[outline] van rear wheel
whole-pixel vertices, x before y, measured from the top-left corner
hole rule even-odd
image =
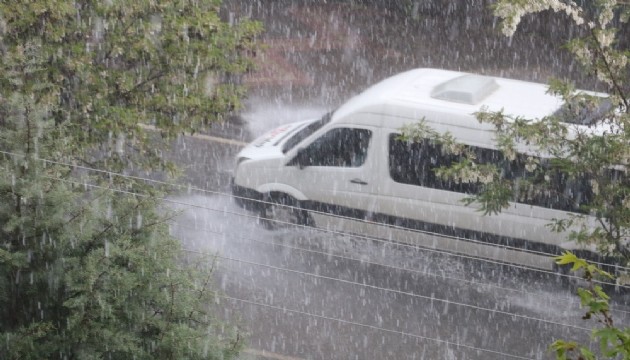
[[[295,227],[295,225],[308,226],[314,226],[314,223],[311,217],[306,210],[299,208],[299,202],[294,198],[285,194],[269,194],[264,197],[265,203],[261,210],[260,217],[264,226],[271,230]]]

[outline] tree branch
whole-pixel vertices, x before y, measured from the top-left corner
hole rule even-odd
[[[628,98],[626,98],[625,94],[618,82],[616,76],[614,76],[612,69],[609,62],[605,55],[604,50],[595,33],[595,29],[591,29],[590,32],[596,46],[596,51],[597,55],[601,58],[604,64],[605,69],[613,84],[613,86],[620,97],[624,105],[626,112],[630,113],[630,104]]]

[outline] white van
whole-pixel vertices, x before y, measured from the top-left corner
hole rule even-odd
[[[239,153],[233,179],[233,193],[239,204],[254,206],[266,217],[277,217],[283,212],[284,220],[314,226],[314,214],[333,214],[355,219],[360,223],[379,223],[389,227],[378,235],[399,242],[400,228],[445,235],[431,238],[417,244],[464,253],[546,268],[553,266],[547,255],[535,264],[502,256],[497,249],[509,250],[518,256],[518,252],[557,254],[568,245],[564,236],[551,232],[546,225],[554,218],[565,218],[579,200],[568,203],[557,202],[553,199],[535,199],[527,203],[513,203],[499,215],[485,216],[473,206],[466,206],[461,200],[473,191],[469,186],[441,180],[431,169],[451,163],[437,145],[431,142],[409,143],[399,139],[402,126],[422,120],[435,131],[448,131],[460,142],[478,151],[478,158],[493,162],[500,161],[502,154],[495,149],[493,125],[479,123],[473,114],[482,109],[533,119],[550,115],[562,107],[560,98],[547,94],[547,85],[436,69],[416,69],[389,78],[375,85],[322,118],[281,126],[256,139]],[[571,193],[579,198],[584,190],[576,188],[582,184],[569,184]],[[272,206],[285,203],[291,207]]]

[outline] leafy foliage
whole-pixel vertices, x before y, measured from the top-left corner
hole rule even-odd
[[[537,145],[539,150],[557,158],[556,163],[570,176],[589,179],[593,194],[585,209],[598,220],[599,227],[586,226],[583,217],[573,217],[556,221],[552,228],[561,232],[581,221],[581,226],[572,232],[571,237],[580,243],[595,244],[600,252],[614,255],[622,259],[627,266],[630,262],[630,181],[628,176],[630,160],[629,134],[630,116],[629,51],[621,37],[620,27],[630,21],[630,7],[627,1],[605,0],[586,2],[581,6],[571,1],[545,0],[524,1],[514,0],[499,0],[495,5],[495,14],[503,20],[503,32],[509,36],[513,35],[522,17],[545,10],[551,10],[568,15],[579,28],[580,37],[573,38],[566,46],[586,71],[599,79],[607,90],[607,95],[576,91],[569,82],[557,80],[551,82],[549,91],[563,99],[566,105],[563,111],[537,121],[524,121],[486,112],[479,113],[478,120],[495,124],[501,140],[508,144],[518,142]],[[630,329],[616,327],[609,312],[609,297],[592,279],[597,276],[611,278],[612,276],[570,253],[566,253],[556,259],[558,264],[571,265],[573,271],[582,271],[590,286],[578,291],[582,306],[588,309],[583,319],[595,319],[602,326],[593,330],[592,337],[600,343],[599,353],[608,358],[630,358]],[[596,359],[595,354],[588,348],[572,341],[557,340],[550,346],[558,359]],[[621,274],[620,278],[627,278],[627,274]],[[622,284],[628,280],[618,279]]]
[[[0,51],[4,60],[0,65],[0,89],[3,95],[16,92],[31,95],[36,103],[46,107],[56,124],[66,124],[66,136],[72,136],[72,148],[78,150],[98,144],[110,146],[106,151],[122,154],[125,147],[131,147],[146,160],[153,153],[139,124],[153,124],[163,131],[163,135],[172,135],[185,131],[196,131],[239,108],[239,99],[245,92],[237,83],[239,76],[253,66],[248,56],[253,54],[255,38],[260,29],[259,23],[244,20],[236,24],[225,23],[218,16],[220,1],[156,1],[145,0],[130,2],[117,0],[105,1],[71,1],[65,0],[7,1],[0,2]]]
[[[553,156],[558,167],[571,178],[587,179],[593,194],[588,204],[584,206],[585,211],[595,216],[600,226],[596,228],[582,227],[571,234],[572,238],[583,243],[596,245],[600,252],[621,257],[627,263],[630,259],[629,239],[630,233],[630,182],[628,175],[630,155],[628,127],[630,123],[630,88],[627,82],[630,69],[628,62],[629,50],[620,46],[618,26],[627,22],[630,8],[626,2],[611,0],[597,1],[584,8],[572,2],[550,1],[545,0],[524,2],[506,0],[497,2],[494,12],[504,20],[503,27],[505,34],[512,35],[523,15],[545,10],[561,11],[570,16],[581,29],[583,36],[570,41],[567,48],[583,66],[584,70],[596,76],[607,89],[607,96],[575,90],[567,81],[555,80],[551,82],[549,92],[563,98],[565,105],[563,111],[537,121],[515,121],[504,116],[497,117],[484,112],[479,113],[479,121],[493,123],[497,126],[499,137],[509,143],[520,142],[537,146],[540,152]]]
[[[565,106],[557,112],[541,119],[515,118],[501,112],[491,112],[484,109],[477,113],[478,121],[493,125],[496,130],[496,145],[506,158],[516,159],[520,156],[517,149],[527,147],[531,153],[525,166],[527,173],[515,177],[500,171],[482,170],[476,163],[474,154],[462,152],[462,160],[442,172],[446,177],[462,179],[462,168],[468,169],[468,179],[487,179],[480,191],[465,200],[468,204],[477,203],[486,214],[496,213],[509,206],[509,201],[518,201],[525,192],[544,193],[558,191],[552,179],[560,179],[563,183],[576,182],[585,190],[577,212],[555,221],[549,227],[558,232],[570,231],[569,239],[581,244],[594,245],[600,254],[618,257],[625,266],[630,265],[630,148],[630,86],[628,82],[630,71],[628,43],[623,41],[619,28],[630,20],[630,7],[627,1],[605,0],[578,3],[560,0],[499,0],[493,5],[495,15],[501,18],[503,33],[512,37],[523,17],[545,11],[560,12],[573,22],[579,35],[567,44],[566,49],[572,53],[585,71],[599,79],[606,93],[595,93],[577,90],[569,81],[551,80],[549,92],[561,98]],[[592,337],[600,343],[599,352],[607,358],[630,358],[630,328],[621,329],[615,326],[609,311],[609,296],[593,281],[597,277],[613,278],[609,274],[568,252],[556,258],[558,265],[570,265],[573,271],[581,272],[589,282],[589,287],[578,291],[582,306],[587,309],[584,319],[595,319],[601,326],[593,330]],[[572,341],[556,340],[550,347],[558,359],[596,359],[595,353],[588,348]],[[449,136],[425,130],[426,125],[421,123],[406,131],[409,137],[428,137],[447,144],[454,140]],[[618,280],[627,281],[627,274],[621,274]],[[457,149],[447,145],[446,149]]]
[[[243,344],[236,328],[219,323],[211,313],[217,297],[211,289],[213,259],[185,257],[178,241],[169,235],[169,222],[174,215],[159,206],[165,190],[129,178],[83,173],[65,164],[81,164],[114,171],[142,168],[157,170],[175,168],[165,162],[141,124],[155,124],[166,137],[185,131],[195,131],[237,109],[244,90],[236,82],[238,75],[248,70],[259,24],[247,21],[229,24],[218,17],[220,1],[87,1],[50,0],[12,1],[0,1],[0,182],[0,338],[0,357],[10,359],[73,358],[149,359],[200,358],[234,359]]]
[[[619,39],[618,27],[627,22],[630,9],[626,1],[603,0],[589,3],[583,7],[571,1],[545,0],[524,1],[516,0],[499,0],[494,5],[495,14],[503,20],[502,29],[506,35],[513,35],[521,19],[525,16],[543,11],[561,12],[574,22],[582,36],[571,41],[567,46],[586,71],[597,77],[608,93],[596,93],[577,90],[570,82],[556,79],[550,82],[549,92],[561,98],[565,105],[555,113],[541,119],[524,119],[500,112],[491,112],[483,108],[476,114],[479,121],[493,125],[496,130],[496,145],[506,158],[523,163],[527,171],[517,176],[505,171],[499,171],[501,164],[494,165],[495,171],[479,164],[472,153],[461,153],[461,162],[441,171],[444,176],[456,179],[474,179],[485,183],[479,192],[465,200],[467,204],[478,204],[485,214],[497,213],[508,206],[510,202],[548,194],[569,204],[575,213],[556,220],[550,227],[557,231],[569,231],[569,240],[596,247],[600,254],[618,258],[621,263],[630,264],[630,146],[630,134],[627,130],[630,126],[630,84],[627,79],[630,72],[628,44]],[[519,153],[518,149],[526,147],[530,151],[527,155]],[[437,141],[454,141],[439,135]],[[426,131],[424,135],[437,136]],[[406,130],[413,136],[414,130]],[[458,149],[449,145],[447,149]]]
[[[595,283],[595,279],[602,278],[610,280],[615,277],[570,252],[566,252],[556,258],[556,263],[560,265],[570,265],[573,271],[581,271],[584,278],[588,281],[589,287],[577,289],[582,307],[588,310],[582,318],[588,320],[592,319],[598,322],[601,326],[592,331],[592,337],[599,345],[599,350],[601,354],[609,358],[622,358],[627,359],[630,355],[630,328],[621,329],[615,326],[610,312],[609,297],[603,290],[601,286]],[[556,359],[570,359],[572,354],[576,354],[578,359],[590,360],[596,358],[595,354],[588,348],[573,341],[555,340],[549,348],[556,354]]]

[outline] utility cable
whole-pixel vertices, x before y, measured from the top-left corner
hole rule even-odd
[[[305,312],[298,310],[266,304],[244,299],[222,295],[218,295],[219,297],[230,300],[257,306],[269,308],[284,312],[289,312],[336,322],[348,325],[370,329],[422,340],[431,341],[460,348],[463,348],[479,352],[489,353],[505,357],[530,360],[531,358],[507,353],[489,349],[481,348],[469,345],[453,342],[446,340],[409,333],[397,330],[388,329],[346,320]]]
[[[384,288],[372,285],[358,283],[346,280],[309,273],[291,269],[285,269],[271,265],[261,264],[244,260],[217,255],[210,254],[188,249],[183,249],[184,251],[209,256],[214,256],[218,258],[223,258],[227,260],[240,262],[262,267],[266,267],[280,271],[290,272],[324,279],[376,289],[383,291],[397,293],[404,295],[450,304],[457,306],[467,307],[477,310],[501,314],[507,316],[511,316],[550,324],[560,326],[572,328],[584,331],[592,331],[590,329],[574,325],[560,323],[551,321],[508,312],[500,310],[486,308],[474,305],[455,302],[448,300],[396,290]],[[47,176],[42,176],[50,179],[72,183],[76,185],[102,189],[140,197],[151,198],[155,198],[146,194],[141,194],[123,190],[113,189],[97,185],[80,183],[75,181],[56,178]],[[182,205],[186,205],[203,208],[201,206],[179,202],[174,202]],[[159,200],[169,201],[169,199],[163,198],[157,198]]]
[[[406,291],[390,289],[372,285],[316,274],[264,264],[254,262],[220,255],[214,255],[218,258],[250,265],[272,269],[277,271],[281,271],[326,280],[338,282],[349,285],[358,286],[367,288],[411,297],[420,299],[433,301],[456,306],[512,317],[558,326],[570,328],[587,332],[591,332],[591,329],[575,325],[562,323],[553,321],[510,312],[501,310],[487,308],[479,306],[428,296]],[[208,256],[212,255],[210,254],[188,249],[182,249],[187,252]]]
[[[296,210],[302,210],[301,208],[289,205],[279,204],[263,200],[244,197],[218,191],[204,189],[152,179],[118,173],[106,170],[98,169],[75,164],[70,164],[47,159],[37,158],[37,160],[49,163],[88,171],[97,172],[120,177],[147,182],[194,191],[227,197],[255,202],[265,205],[281,206]],[[435,236],[484,245],[545,256],[554,257],[560,255],[545,252],[526,249],[500,244],[491,244],[482,241],[428,231],[408,228],[390,224],[384,224],[372,221],[350,217],[313,210],[307,210],[311,213],[347,220],[356,221],[362,223],[384,226],[388,228],[406,231],[414,233]],[[270,218],[264,218],[268,221],[290,225],[296,227],[307,227],[309,226],[284,222],[279,220]],[[24,155],[6,151],[0,151],[0,154],[23,157]],[[315,228],[314,229],[324,232],[334,232],[334,230]],[[617,266],[617,268],[630,271],[630,267]],[[589,262],[601,266],[606,264],[594,261]],[[348,236],[357,236],[353,234],[344,234]],[[377,238],[367,237],[373,240]]]
[[[420,249],[453,257],[472,260],[499,265],[500,266],[507,266],[513,268],[542,273],[555,276],[564,277],[571,279],[582,279],[574,275],[563,274],[547,270],[540,269],[483,258],[454,253],[446,251],[390,241],[356,234],[348,234],[343,232],[332,230],[315,228],[303,225],[301,227],[318,231],[322,231],[327,233],[361,239],[369,240],[382,243],[386,245],[391,245],[411,248],[414,249]],[[183,202],[163,197],[152,197],[158,200],[173,204],[179,205],[239,216],[254,219],[259,219],[259,216],[237,212],[230,211],[223,209],[216,209],[200,205]],[[75,184],[75,185],[102,189],[134,196],[145,197],[149,197],[149,195],[123,190],[110,188],[92,184],[82,183],[75,181],[46,176],[42,176],[53,180],[62,181]],[[603,284],[612,285],[612,283],[593,280],[594,282]],[[289,225],[295,225],[290,223],[281,221],[276,222]],[[630,286],[618,285],[621,288],[630,289]]]
[[[340,231],[325,229],[314,228],[306,225],[297,225],[297,226],[305,229],[358,239],[369,240],[387,245],[405,247],[416,250],[420,250],[440,254],[457,258],[477,261],[502,266],[506,266],[512,268],[541,273],[554,276],[563,277],[576,280],[582,280],[580,276],[559,273],[552,271],[499,261],[457,253],[415,245],[381,239],[363,235],[346,233]],[[278,220],[274,220],[254,215],[240,213],[222,209],[218,209],[207,207],[202,205],[192,204],[176,200],[164,198],[159,199],[173,204],[202,209],[210,211],[256,219],[271,220],[279,224],[288,225],[296,225],[291,223]],[[615,285],[613,283],[596,280],[593,282],[609,285]],[[621,288],[625,288],[630,289],[630,286],[618,285]],[[440,236],[438,233],[433,235]]]
[[[231,240],[235,238],[246,241],[259,243],[269,246],[276,246],[295,251],[303,252],[345,260],[360,262],[363,264],[379,266],[394,270],[412,273],[425,276],[464,283],[468,285],[480,286],[505,291],[518,293],[526,296],[532,294],[526,290],[504,287],[489,283],[451,276],[443,275],[430,272],[390,265],[382,263],[366,261],[361,259],[309,249],[273,242],[263,241],[249,237],[241,236],[236,237],[230,236]],[[218,235],[227,235],[224,232],[213,230],[203,227],[197,227],[185,226],[175,223],[172,226],[185,229],[201,231]],[[559,299],[546,299],[549,301],[558,304],[567,305],[567,303],[574,305],[580,304],[576,301],[574,297],[563,296]],[[630,314],[630,311],[620,309],[611,307],[611,311],[622,314]]]

